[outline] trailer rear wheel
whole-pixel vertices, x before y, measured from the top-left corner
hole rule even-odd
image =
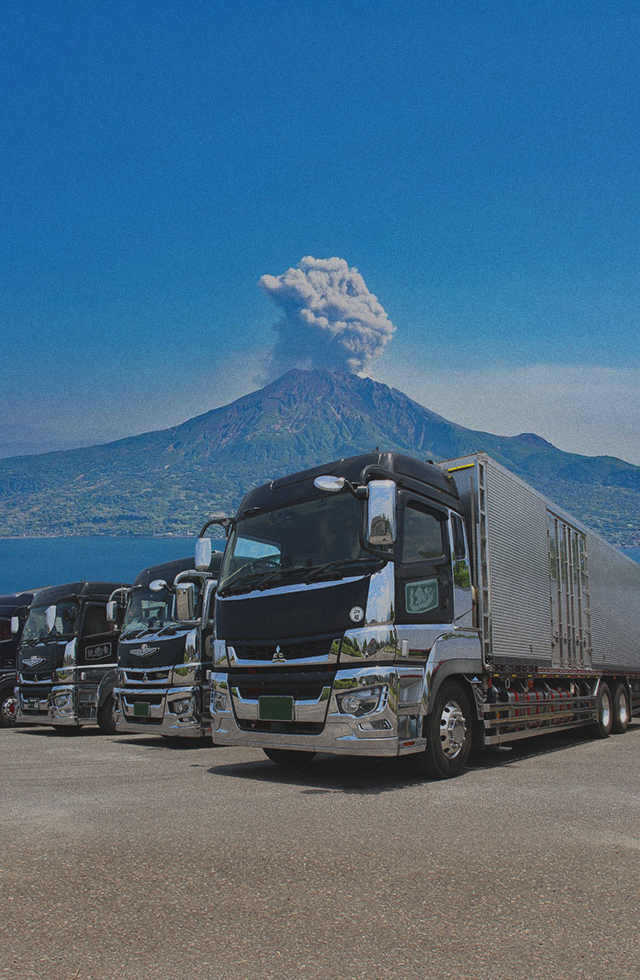
[[[627,730],[630,719],[629,695],[626,686],[623,682],[619,682],[613,687],[612,694],[612,730],[616,733],[623,733]]]
[[[112,694],[108,694],[103,703],[98,710],[97,717],[99,728],[102,734],[113,735],[117,733],[114,708],[114,699]]]
[[[439,779],[455,777],[463,771],[470,753],[472,734],[472,725],[471,712],[468,698],[463,689],[458,683],[451,681],[443,684],[436,697],[432,712],[426,717],[425,728],[427,745],[424,751],[411,757],[415,768],[421,775]]]
[[[312,751],[300,751],[272,748],[263,748],[265,755],[272,761],[278,765],[289,768],[298,768],[309,764],[314,757],[316,753]]]
[[[597,719],[592,729],[593,733],[596,738],[606,738],[610,735],[613,725],[613,718],[612,697],[608,684],[604,683],[600,685],[597,698]]]

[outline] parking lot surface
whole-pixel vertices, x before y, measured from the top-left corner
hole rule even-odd
[[[0,975],[21,980],[262,980],[362,980],[430,980],[637,979],[640,972],[640,726],[635,720],[626,734],[597,742],[571,732],[517,743],[510,752],[475,754],[461,778],[443,782],[419,781],[405,761],[318,756],[309,767],[292,772],[280,769],[257,751],[138,736],[103,736],[89,729],[68,737],[44,728],[1,730],[2,785],[0,856],[2,876]]]

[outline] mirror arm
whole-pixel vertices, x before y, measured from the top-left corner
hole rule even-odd
[[[222,526],[227,535],[230,527],[235,523],[235,519],[231,517],[223,517],[221,518],[212,518],[206,522],[199,533],[198,537],[202,538],[208,528],[214,525]]]

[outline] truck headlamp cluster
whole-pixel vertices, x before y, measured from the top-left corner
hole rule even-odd
[[[378,686],[369,688],[351,691],[337,695],[338,712],[359,717],[370,714],[378,710],[386,702],[387,686]]]
[[[211,702],[211,709],[215,712],[227,711],[227,691],[214,690],[212,693]]]
[[[58,714],[68,714],[73,712],[73,691],[70,689],[65,689],[53,693],[51,700],[52,705]]]
[[[192,714],[195,710],[195,702],[193,697],[189,697],[174,701],[172,706],[175,713],[178,717]]]

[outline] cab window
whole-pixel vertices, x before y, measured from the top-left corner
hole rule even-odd
[[[432,512],[425,510],[413,503],[409,503],[405,509],[404,532],[402,554],[402,563],[421,562],[440,559],[444,556],[443,527],[441,520]]]
[[[100,605],[87,605],[85,608],[83,631],[83,636],[90,636],[109,632],[111,628],[106,619],[106,606]]]
[[[448,621],[452,614],[452,599],[449,539],[447,514],[436,507],[401,494],[400,517],[400,560],[396,568],[396,599],[397,621],[407,623],[424,623]]]

